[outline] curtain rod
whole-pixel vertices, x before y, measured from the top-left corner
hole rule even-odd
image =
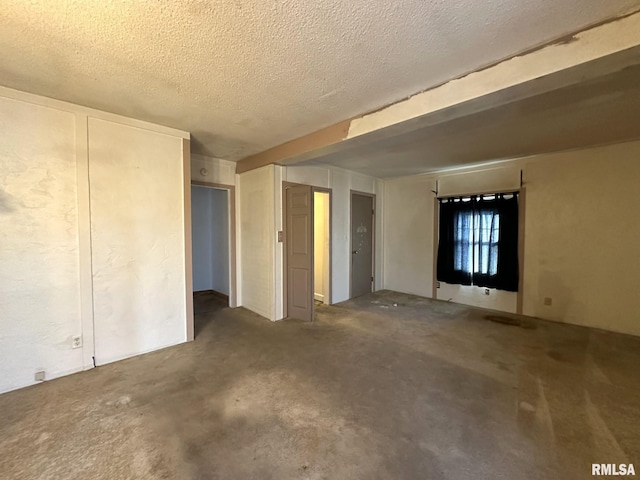
[[[459,197],[476,196],[484,195],[505,194],[518,194],[524,185],[523,176],[523,171],[521,168],[520,173],[520,188],[498,191],[488,192],[484,192],[468,193],[451,195],[443,196],[439,196],[438,180],[436,180],[436,189],[431,191],[436,195],[436,199],[455,198]]]
[[[487,192],[469,193],[448,195],[444,196],[438,196],[435,198],[439,199],[462,198],[466,197],[499,195],[502,194],[511,194],[516,195],[520,193],[520,189],[508,189],[510,190],[495,191]]]

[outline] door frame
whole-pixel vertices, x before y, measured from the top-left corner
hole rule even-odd
[[[376,207],[376,194],[355,190],[351,189],[349,199],[349,235],[350,239],[349,244],[349,256],[350,260],[349,265],[349,299],[353,298],[352,293],[353,274],[352,269],[353,241],[352,228],[353,206],[353,196],[356,195],[364,196],[372,198],[372,230],[371,234],[372,238],[372,256],[371,260],[372,272],[372,286],[371,291],[375,291],[375,285],[376,271],[375,267],[376,247],[376,218],[377,214]]]
[[[327,288],[327,301],[322,303],[329,305],[333,303],[332,298],[332,257],[332,234],[333,204],[332,188],[316,187],[312,187],[312,193],[324,193],[328,194],[329,206],[328,230],[329,244],[328,269],[328,276],[329,280]],[[314,297],[314,306],[315,304],[315,292],[311,292]],[[315,224],[315,208],[314,210],[314,226]],[[314,257],[315,255],[315,242],[314,244]],[[315,284],[315,276],[314,278],[314,286]]]
[[[286,239],[286,219],[287,212],[286,191],[288,187],[306,186],[311,188],[312,196],[315,192],[328,193],[329,198],[329,267],[328,304],[332,304],[333,284],[332,276],[333,240],[332,242],[333,220],[333,193],[332,188],[320,187],[294,182],[282,181],[282,228],[281,233],[282,253],[282,262],[283,266],[282,277],[282,285],[283,303],[282,308],[283,318],[288,318],[288,285],[287,262]],[[312,241],[314,234],[315,207],[314,203],[312,210]],[[315,298],[313,288],[311,290],[312,312],[315,312]],[[312,266],[311,273],[314,279],[315,270],[313,261]],[[315,241],[312,245],[313,254],[315,257]],[[315,281],[311,284],[315,285]]]
[[[222,190],[226,190],[228,194],[229,233],[229,300],[228,305],[231,309],[237,307],[237,286],[236,281],[237,277],[236,246],[236,224],[235,185],[230,185],[192,180],[191,186],[211,188]],[[193,296],[193,285],[190,292]]]

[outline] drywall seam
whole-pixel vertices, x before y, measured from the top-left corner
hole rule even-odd
[[[522,56],[517,56],[486,69],[473,73],[389,106],[381,110],[351,121],[347,138],[349,139],[477,98],[584,63],[640,45],[640,12],[576,34],[571,42],[551,45]]]
[[[94,347],[95,343],[94,332],[93,287],[93,277],[91,243],[91,220],[90,197],[88,136],[88,117],[81,113],[76,113],[76,146],[77,178],[78,224],[79,268],[80,308],[81,333],[83,354],[83,370],[94,368]]]

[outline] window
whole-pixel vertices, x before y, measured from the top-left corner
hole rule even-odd
[[[518,291],[518,197],[517,193],[440,199],[440,216],[437,279],[447,283],[479,286],[514,291]]]

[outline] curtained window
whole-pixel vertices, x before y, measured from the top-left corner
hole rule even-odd
[[[518,266],[518,193],[512,193],[440,199],[440,217],[437,265],[437,279],[446,283],[477,286],[518,292],[519,275]]]

